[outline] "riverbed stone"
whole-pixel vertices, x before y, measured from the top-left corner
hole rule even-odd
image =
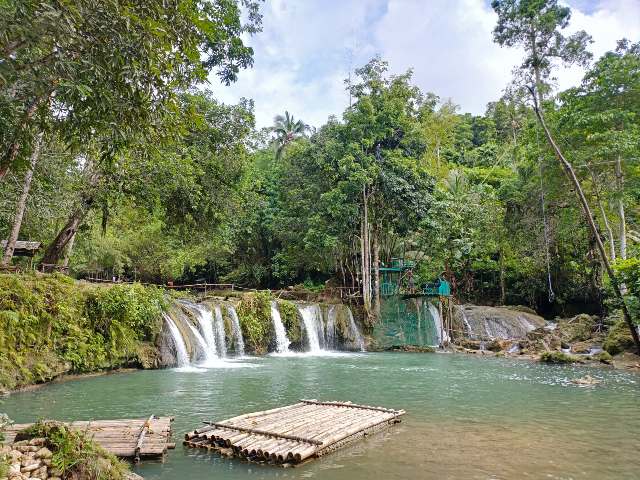
[[[53,454],[48,448],[44,447],[42,448],[36,452],[35,457],[37,458],[46,459],[50,458],[54,455]]]

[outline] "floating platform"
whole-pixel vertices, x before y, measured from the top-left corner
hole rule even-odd
[[[71,429],[86,432],[87,436],[107,451],[119,457],[138,461],[142,459],[163,459],[168,449],[175,448],[175,443],[171,443],[171,427],[172,417],[159,417],[152,415],[147,419],[129,419],[62,422]],[[32,422],[27,424],[14,424],[7,427],[4,433],[5,439],[4,444],[13,443],[17,434],[22,430],[32,426]]]
[[[298,464],[306,460],[319,457],[336,450],[350,443],[400,422],[400,417],[405,414],[405,410],[396,410],[344,402],[308,400],[300,400],[299,403],[274,409],[246,414],[218,422],[203,422],[207,425],[186,434],[184,444],[196,448],[206,448],[230,457],[240,457],[251,461],[284,465]]]

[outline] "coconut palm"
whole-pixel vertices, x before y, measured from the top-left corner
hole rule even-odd
[[[274,125],[272,128],[276,135],[274,142],[276,149],[276,157],[277,159],[281,158],[283,152],[287,145],[293,141],[294,139],[304,135],[309,128],[303,121],[299,120],[296,121],[292,115],[290,115],[288,111],[285,111],[285,115],[277,115],[274,119]]]

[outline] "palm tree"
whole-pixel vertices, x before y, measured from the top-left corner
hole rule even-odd
[[[276,135],[274,142],[276,149],[276,159],[280,159],[284,150],[288,144],[292,142],[294,139],[304,135],[309,128],[303,121],[299,120],[296,121],[292,115],[290,115],[288,111],[285,111],[285,115],[277,115],[274,119],[274,125],[272,128]]]

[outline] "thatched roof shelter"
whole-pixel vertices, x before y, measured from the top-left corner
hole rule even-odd
[[[16,241],[15,247],[13,255],[18,256],[32,257],[40,250],[41,246],[41,242],[31,241]],[[0,243],[0,249],[4,251],[7,244],[7,240],[2,240]]]

